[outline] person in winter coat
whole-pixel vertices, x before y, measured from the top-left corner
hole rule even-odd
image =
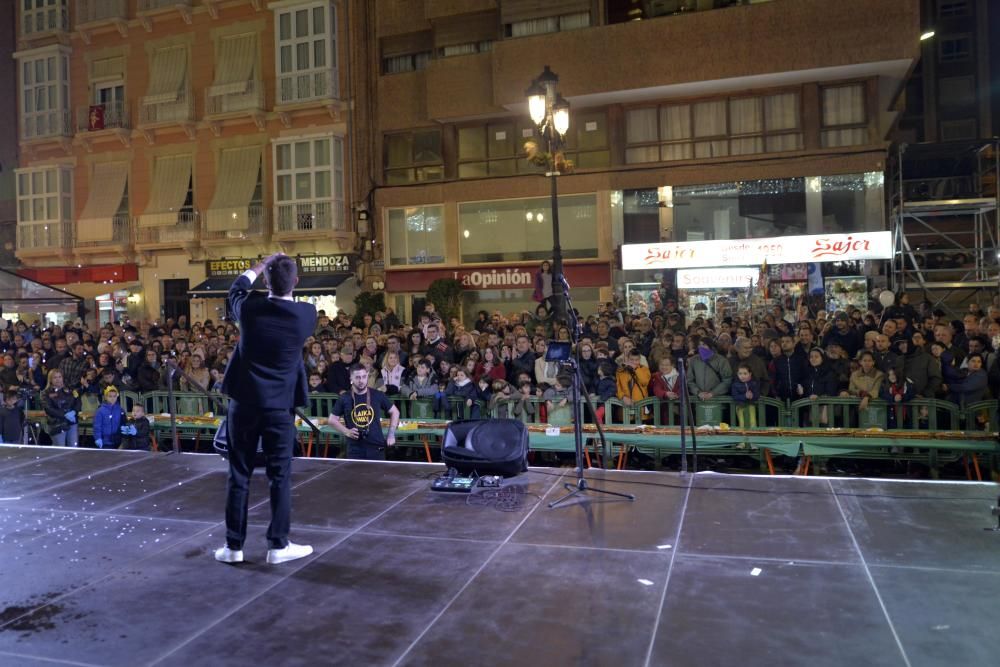
[[[943,382],[943,376],[940,360],[932,356],[923,346],[925,339],[923,333],[915,332],[909,341],[905,340],[897,341],[896,348],[904,358],[903,375],[913,383],[914,398],[935,398]]]
[[[703,339],[698,343],[697,354],[688,360],[689,366],[687,376],[687,382],[689,394],[702,400],[728,396],[732,380],[732,369],[728,361],[716,352],[715,345],[707,339]]]
[[[794,400],[799,397],[798,389],[804,379],[808,365],[807,357],[797,348],[793,337],[789,335],[785,335],[780,338],[780,345],[782,354],[775,359],[775,381],[773,388],[776,397],[783,400]]]
[[[670,401],[676,401],[679,397],[682,388],[679,383],[679,374],[674,365],[673,356],[667,355],[659,358],[658,371],[654,373],[650,382],[650,395],[657,397],[660,401],[661,423],[665,424],[669,423],[668,416],[671,409]]]
[[[108,386],[103,393],[103,402],[98,408],[93,419],[93,433],[95,445],[99,448],[117,449],[121,442],[121,428],[127,419],[125,413],[118,401],[119,395],[117,389],[113,386]]]
[[[868,351],[863,351],[859,358],[860,368],[851,374],[848,391],[841,395],[853,396],[861,399],[859,406],[860,411],[867,409],[871,398],[879,398],[885,375],[875,367],[875,360],[873,354]]]
[[[963,378],[955,368],[949,365],[950,373],[946,373],[945,380],[948,386],[948,400],[960,405],[967,405],[984,400],[988,393],[988,379],[986,371],[982,368],[983,364],[983,356],[978,354],[970,354],[967,358],[967,373]],[[950,354],[949,350],[944,352],[945,356]],[[950,379],[949,374],[954,374]]]
[[[759,385],[753,377],[753,372],[748,364],[740,364],[737,369],[737,376],[731,385],[731,394],[736,404],[736,415],[739,428],[756,428],[757,424],[756,403],[760,396]]]
[[[77,394],[69,390],[65,387],[62,373],[57,367],[49,371],[47,383],[41,394],[41,402],[45,417],[44,430],[49,434],[53,445],[74,447],[78,446],[78,414],[80,410],[80,400]]]
[[[910,401],[914,396],[913,383],[903,375],[897,373],[893,367],[886,372],[886,378],[881,389],[880,397],[888,403],[887,412],[887,424],[889,428],[902,428],[905,424],[905,412],[902,404]]]
[[[474,382],[469,378],[465,369],[460,367],[456,371],[454,379],[449,382],[444,392],[446,400],[445,407],[447,418],[452,418],[450,398],[458,398],[463,399],[470,419],[477,419],[481,416],[478,402],[479,392]]]
[[[9,389],[4,392],[4,402],[0,410],[0,442],[8,444],[22,443],[24,433],[25,413],[23,407],[18,405],[19,399],[17,390]]]
[[[123,435],[121,448],[132,450],[140,450],[149,451],[151,442],[151,428],[150,423],[145,414],[144,409],[141,403],[137,401],[134,403],[131,417],[127,419],[121,429],[122,437]]]

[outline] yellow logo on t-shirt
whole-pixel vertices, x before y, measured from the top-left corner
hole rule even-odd
[[[365,403],[361,403],[354,406],[351,413],[352,420],[356,426],[363,428],[367,427],[374,421],[374,411],[372,407]]]

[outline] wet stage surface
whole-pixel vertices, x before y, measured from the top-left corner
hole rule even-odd
[[[353,665],[800,665],[992,665],[1000,652],[1000,533],[987,531],[999,489],[996,484],[587,471],[593,486],[636,494],[635,503],[593,493],[550,510],[575,471],[539,468],[505,482],[502,491],[480,489],[471,495],[433,493],[428,488],[440,465],[310,459],[293,463],[293,540],[316,548],[309,558],[274,566],[266,565],[267,487],[262,470],[254,476],[245,564],[216,564],[211,553],[224,543],[223,510],[226,464],[218,456],[0,446],[0,665]]]

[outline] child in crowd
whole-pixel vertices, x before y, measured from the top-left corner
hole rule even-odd
[[[511,418],[513,414],[513,407],[511,404],[513,388],[509,383],[502,379],[496,379],[491,386],[492,394],[489,400],[489,409],[491,414],[495,414],[499,418]],[[482,379],[486,379],[485,374]]]
[[[309,394],[323,393],[324,389],[324,385],[322,375],[315,371],[309,373],[308,380]]]
[[[595,404],[595,409],[598,419],[604,424],[605,402],[610,399],[616,397],[617,393],[617,385],[615,376],[617,371],[616,365],[608,359],[604,359],[598,363],[598,376],[597,389],[596,393],[591,396],[592,400]]]
[[[4,399],[3,404],[0,408],[0,442],[8,444],[18,444],[22,442],[25,417],[23,407],[19,405],[18,391],[12,389],[4,392]]]
[[[212,368],[209,372],[211,381],[209,391],[215,393],[221,393],[224,374],[223,371],[217,368]],[[322,372],[319,375],[322,383]]]
[[[93,433],[95,445],[99,448],[115,449],[121,444],[121,428],[125,420],[125,413],[118,401],[119,394],[115,386],[108,386],[103,393],[104,400],[95,413],[93,421]]]
[[[547,421],[551,424],[572,424],[572,408],[570,407],[572,375],[565,373],[558,373],[554,379],[553,385],[544,391],[543,397],[546,401]]]
[[[472,419],[479,419],[478,393],[476,386],[468,376],[463,367],[455,367],[454,378],[449,381],[443,393],[444,401],[442,405],[448,418],[452,418],[451,403],[452,398],[464,399],[466,409],[463,413]]]
[[[513,417],[519,419],[523,422],[528,423],[534,422],[537,409],[537,405],[533,400],[535,392],[530,380],[521,380],[518,389],[518,395],[513,407]]]
[[[660,413],[661,417],[660,424],[669,424],[669,412],[672,408],[668,401],[679,399],[679,374],[675,366],[673,355],[665,354],[658,359],[658,371],[653,374],[650,384],[650,394],[661,400]]]
[[[759,384],[753,377],[752,369],[746,364],[740,364],[737,369],[737,378],[731,385],[731,394],[736,405],[737,424],[739,428],[757,428],[757,416],[756,403],[759,397]]]
[[[150,432],[151,428],[150,423],[145,414],[143,406],[137,401],[133,406],[131,417],[125,421],[125,425],[121,427],[122,439],[121,449],[139,450],[149,451],[151,442]]]
[[[902,428],[905,424],[906,413],[902,405],[912,399],[913,393],[913,383],[906,378],[898,375],[895,367],[889,367],[886,373],[886,377],[881,388],[881,398],[888,403],[887,412],[887,427],[892,428]]]

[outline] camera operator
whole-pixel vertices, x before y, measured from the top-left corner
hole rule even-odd
[[[395,445],[395,434],[399,419],[399,410],[382,392],[368,387],[368,370],[363,366],[355,363],[350,370],[350,390],[339,397],[328,420],[329,424],[348,439],[348,458],[368,460],[386,460],[386,446]],[[390,419],[389,431],[383,436],[381,425],[382,414],[387,414]]]

